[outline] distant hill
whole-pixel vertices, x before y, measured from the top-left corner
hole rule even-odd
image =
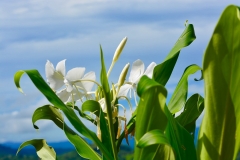
[[[16,150],[9,147],[4,146],[0,144],[0,155],[11,154],[16,154]]]

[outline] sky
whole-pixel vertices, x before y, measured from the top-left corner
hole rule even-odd
[[[35,130],[32,125],[31,121],[31,117],[35,109],[43,105],[48,103],[44,96],[38,91],[26,75],[21,78],[21,85],[25,94],[20,93],[15,86],[13,80],[13,76],[18,70],[33,69],[37,69],[45,79],[45,64],[48,59],[55,65],[61,60],[66,59],[66,70],[76,67],[85,67],[87,72],[94,71],[99,78],[100,70],[100,62],[99,45],[101,44],[104,53],[106,68],[110,66],[113,55],[117,46],[124,37],[128,37],[128,40],[118,62],[113,69],[110,78],[110,82],[117,83],[118,77],[122,69],[126,63],[132,64],[135,60],[140,59],[144,62],[146,67],[153,61],[158,64],[162,62],[177,40],[185,28],[185,20],[194,25],[196,35],[196,39],[189,47],[182,49],[181,53],[174,71],[166,87],[168,91],[168,97],[172,94],[185,68],[193,63],[202,66],[203,54],[217,22],[222,12],[227,5],[232,4],[240,5],[238,0],[219,1],[215,0],[173,0],[167,1],[141,0],[123,1],[107,0],[70,0],[66,1],[62,0],[26,0],[22,1],[10,0],[0,0],[0,7],[0,110],[0,143],[9,141],[20,142],[35,138],[44,138],[48,141],[54,142],[66,140],[66,138],[62,131],[55,126],[51,121],[43,120],[36,123],[41,130]],[[200,78],[200,72],[189,77],[189,95],[196,93],[204,94],[203,81],[195,83],[194,78]],[[94,130],[94,126],[87,122],[84,123]],[[200,125],[201,119],[196,122],[198,126]]]

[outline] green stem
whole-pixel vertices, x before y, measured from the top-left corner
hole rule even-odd
[[[110,98],[110,93],[108,92],[106,93],[105,94],[105,100],[107,111],[108,126],[109,128],[111,140],[111,143],[113,152],[114,160],[115,160],[119,159],[117,157],[117,151],[115,141],[115,137],[116,137],[115,135],[113,123],[112,112],[112,110]]]

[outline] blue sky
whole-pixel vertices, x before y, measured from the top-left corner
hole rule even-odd
[[[230,4],[240,5],[240,2],[236,0],[223,1],[211,0],[197,0],[193,1],[189,0],[164,1],[160,0],[156,1],[139,1],[135,0],[131,1],[85,0],[54,0],[50,1],[44,0],[36,0],[32,1],[28,0],[21,1],[7,0],[0,0],[0,81],[1,79],[0,88],[0,142],[11,141],[16,141],[20,142],[34,138],[45,138],[49,141],[57,141],[66,140],[65,135],[49,121],[40,121],[39,126],[41,130],[35,131],[31,123],[31,115],[36,108],[48,102],[39,92],[30,81],[27,76],[23,76],[21,83],[23,89],[26,95],[21,94],[16,88],[13,82],[14,73],[19,70],[26,69],[37,69],[45,79],[45,64],[48,59],[55,65],[61,60],[67,59],[66,63],[67,71],[74,67],[86,67],[86,71],[95,71],[97,76],[99,76],[100,67],[99,54],[99,44],[101,44],[104,52],[106,65],[109,66],[116,48],[122,39],[127,36],[128,40],[123,52],[110,77],[110,81],[116,83],[122,68],[129,62],[130,64],[137,59],[143,60],[146,66],[153,61],[159,63],[163,60],[185,28],[184,24],[186,20],[194,25],[197,38],[190,46],[182,50],[177,64],[170,81],[167,86],[169,96],[173,91],[184,70],[188,65],[195,64],[202,66],[202,57],[217,21],[224,8]],[[189,95],[197,92],[203,94],[203,82],[194,82],[192,78],[200,78],[200,72],[190,77]],[[92,127],[90,123],[87,124]]]

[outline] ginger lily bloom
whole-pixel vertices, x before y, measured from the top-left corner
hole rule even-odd
[[[64,84],[65,68],[65,61],[67,60],[63,60],[58,63],[56,67],[56,71],[52,63],[48,60],[47,61],[47,62],[45,66],[45,69],[47,81],[48,82],[50,87],[55,91],[58,89],[60,89]]]
[[[146,75],[150,78],[152,78],[153,70],[157,63],[153,62],[148,66],[146,70],[145,69],[144,63],[139,59],[135,61],[134,61],[130,72],[129,81],[120,88],[118,95],[118,97],[125,96],[128,94],[129,90],[133,90],[134,92],[134,96],[136,100],[135,90],[137,85],[137,84],[142,76],[145,75]],[[130,96],[131,98],[131,94],[130,92]]]
[[[65,83],[66,88],[62,89],[62,90],[57,92],[57,94],[62,101],[65,102],[69,102],[75,100],[75,101],[85,96],[87,97],[88,92],[90,92],[94,84],[95,83],[90,81],[95,81],[96,77],[95,72],[88,72],[88,73],[84,75],[85,69],[85,68],[80,67],[69,70],[65,76],[65,61],[67,60],[61,60],[57,65],[55,71],[53,64],[49,61],[47,61],[45,68],[47,80],[51,88],[55,91],[61,88]]]

